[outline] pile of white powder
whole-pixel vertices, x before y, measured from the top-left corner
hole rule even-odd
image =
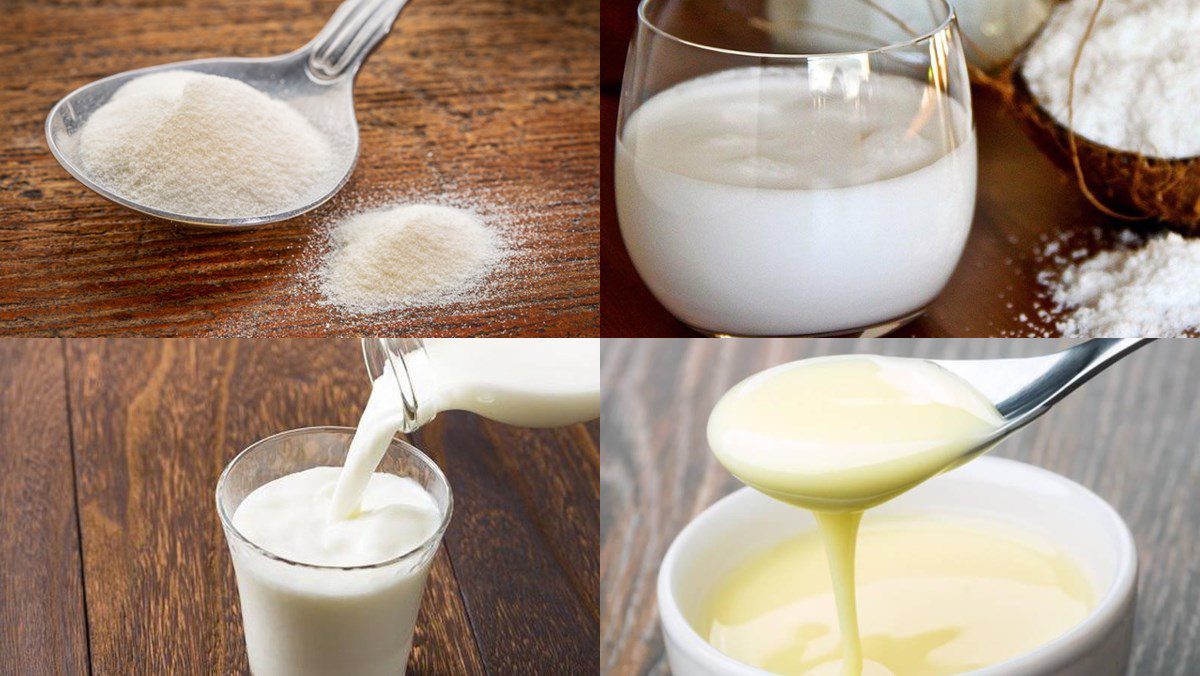
[[[1200,30],[1200,3],[1195,0],[1106,0],[1090,37],[1085,46],[1076,72],[1073,128],[1086,139],[1120,150],[1162,158],[1179,158],[1200,155],[1200,124],[1196,123],[1200,105],[1200,48],[1196,45]],[[1070,0],[1059,5],[1025,55],[1022,73],[1037,102],[1061,124],[1067,126],[1070,69],[1097,0]]]
[[[319,195],[323,185],[328,185],[333,157],[329,140],[292,107],[234,79],[185,71],[174,71],[140,77],[121,87],[110,100],[91,115],[79,135],[79,150],[84,169],[108,189],[132,201],[182,215],[213,218],[237,218],[269,215],[300,207]]]
[[[318,276],[319,290],[329,303],[355,312],[371,313],[421,306],[439,305],[464,299],[471,289],[478,286],[503,257],[503,248],[499,236],[470,211],[437,205],[407,205],[356,214],[334,225],[330,232],[329,249],[322,260]]]
[[[1200,330],[1200,239],[1186,239],[1174,232],[1151,239],[1139,247],[1102,252],[1065,269],[1060,278],[1049,283],[1052,297],[1064,317],[1057,322],[1057,329],[1065,336],[1112,337],[1174,337]]]

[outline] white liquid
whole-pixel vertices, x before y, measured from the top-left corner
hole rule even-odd
[[[466,410],[505,423],[529,427],[551,427],[593,419],[599,415],[600,396],[599,373],[599,339],[427,339],[424,344],[437,386],[427,394],[435,397],[430,404],[434,410]],[[346,517],[356,510],[364,486],[383,456],[391,439],[404,425],[400,390],[390,367],[375,383],[351,445],[332,505],[334,516]]]
[[[405,669],[429,564],[402,562],[383,568],[353,571],[306,568],[280,562],[233,547],[250,667],[256,675],[320,676],[330,674],[401,674]],[[333,489],[341,470],[335,467],[318,467],[285,476],[257,488],[240,503],[231,520],[240,533],[261,548],[292,561],[325,566],[367,565],[387,561],[420,547],[437,529],[443,515],[431,496],[413,480],[386,474],[371,475],[360,509],[352,519],[329,519]]]
[[[655,296],[682,321],[707,331],[751,335],[827,333],[874,325],[917,312],[937,295],[955,268],[969,230],[975,200],[976,148],[968,117],[958,103],[913,80],[876,73],[822,73],[815,63],[809,70],[746,68],[691,80],[652,97],[630,116],[617,143],[615,177],[621,231],[636,268]]]

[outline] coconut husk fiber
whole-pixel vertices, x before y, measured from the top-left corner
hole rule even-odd
[[[1081,191],[1098,209],[1110,216],[1124,220],[1157,219],[1183,234],[1200,235],[1200,158],[1163,159],[1115,149],[1079,136],[1060,124],[1038,104],[1021,75],[1022,51],[1013,61],[994,74],[973,73],[975,81],[999,92],[1022,127],[1037,145],[1058,164],[1075,177]],[[1097,16],[1104,0],[1099,0],[1093,19]],[[1084,45],[1091,33],[1090,26],[1084,37]],[[1076,52],[1076,64],[1082,50]]]

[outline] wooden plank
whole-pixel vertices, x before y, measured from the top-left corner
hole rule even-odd
[[[659,564],[672,537],[696,514],[740,484],[712,459],[703,430],[711,407],[729,386],[759,369],[796,358],[855,351],[926,357],[981,358],[1032,356],[1058,350],[1070,343],[1057,340],[888,340],[866,341],[790,340],[612,340],[606,342],[602,360],[604,398],[601,428],[601,579],[602,673],[665,674],[666,666],[655,607],[654,584]],[[1136,635],[1130,673],[1184,676],[1200,670],[1200,625],[1195,620],[1200,594],[1196,563],[1200,558],[1200,504],[1195,489],[1200,466],[1195,440],[1200,437],[1200,400],[1194,394],[1200,371],[1200,344],[1178,339],[1151,344],[1105,372],[1055,407],[1049,414],[993,451],[998,455],[1025,460],[1063,474],[1094,490],[1115,507],[1132,529],[1142,562]]]
[[[592,673],[598,662],[598,624],[586,601],[580,597],[568,572],[562,568],[546,538],[505,469],[502,453],[477,417],[466,413],[445,412],[415,435],[417,445],[430,450],[446,470],[456,497],[455,516],[445,538],[464,597],[465,604],[489,672],[504,674],[547,673]],[[554,433],[530,432],[547,436],[541,443],[548,444]],[[535,510],[549,509],[542,503]]]
[[[599,501],[599,468],[598,427],[578,425],[552,430],[534,430],[483,421],[483,427],[504,473],[505,483],[515,488],[523,503],[526,512],[534,522],[558,564],[567,574],[577,594],[594,615],[594,622],[598,622],[599,548],[599,528],[597,508]]]
[[[0,666],[0,671],[16,674],[79,674],[88,672],[88,651],[78,535],[75,508],[67,396],[62,347],[57,340],[8,340],[0,340],[0,549]]]
[[[175,341],[127,339],[71,341],[68,349],[75,435],[79,450],[77,476],[83,538],[85,582],[88,590],[93,663],[98,673],[123,673],[146,668],[169,673],[244,673],[246,665],[234,576],[212,497],[220,470],[238,451],[258,439],[286,429],[318,424],[354,425],[369,389],[355,341],[272,340],[268,341],[191,340]],[[411,664],[413,673],[479,673],[483,672],[448,557],[437,555]]]
[[[68,175],[48,153],[42,124],[53,103],[77,87],[119,71],[187,59],[228,55],[265,56],[292,51],[316,34],[339,0],[222,0],[168,3],[23,1],[5,4],[5,32],[20,64],[0,77],[0,333],[90,335],[134,332],[140,335],[356,335],[403,332],[407,335],[593,335],[598,332],[599,287],[597,142],[598,4],[587,0],[447,0],[411,3],[356,80],[356,102],[362,149],[352,180],[331,202],[308,216],[248,231],[206,232],[157,221],[102,200]],[[518,264],[487,282],[489,300],[371,316],[338,313],[318,303],[318,296],[299,280],[311,274],[327,223],[359,205],[420,200],[435,197],[482,206],[511,238]]]

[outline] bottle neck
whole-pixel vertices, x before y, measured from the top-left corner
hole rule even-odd
[[[387,385],[397,387],[400,395],[396,415],[403,420],[402,431],[408,433],[416,430],[434,418],[438,411],[437,385],[433,366],[422,340],[414,338],[364,338],[361,343],[369,376],[374,384],[384,377]]]

